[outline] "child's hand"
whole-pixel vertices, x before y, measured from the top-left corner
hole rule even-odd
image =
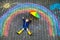
[[[29,19],[32,20],[32,18]]]
[[[21,18],[24,19],[24,17]]]

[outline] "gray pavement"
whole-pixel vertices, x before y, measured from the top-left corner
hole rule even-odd
[[[46,22],[42,17],[39,19],[33,18],[31,15],[28,17],[29,14],[25,13],[26,14],[21,14],[16,16],[12,21],[10,25],[10,28],[8,37],[0,37],[0,40],[58,40],[58,38],[60,38],[60,37],[56,37],[57,36],[53,37],[50,37],[48,33],[48,26]],[[29,2],[39,4],[46,6],[46,8],[49,8],[49,5],[56,2],[59,2],[59,0],[4,0],[6,2],[6,1],[9,2],[14,3],[12,2],[17,2],[22,3]],[[30,31],[31,29],[32,35],[30,37],[27,33],[27,31],[25,31],[20,35],[19,36],[16,32],[20,30],[22,27],[23,22],[22,24],[22,19],[23,15],[25,18],[30,18],[31,17],[33,19],[30,25],[29,26]],[[0,8],[0,15],[1,17],[4,13],[5,12],[9,9],[5,9],[2,11],[3,8]],[[3,0],[1,1],[2,3]],[[13,4],[12,6],[14,6]],[[60,40],[60,39],[59,39],[59,40]]]

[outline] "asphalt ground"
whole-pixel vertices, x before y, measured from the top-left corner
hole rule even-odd
[[[60,40],[60,37],[55,36],[55,37],[50,37],[48,33],[48,26],[45,20],[42,17],[40,19],[37,19],[28,14],[28,13],[18,15],[16,17],[15,16],[10,25],[10,30],[9,30],[9,34],[8,37],[0,37],[0,40]],[[31,2],[32,3],[40,4],[44,6],[49,9],[49,5],[56,2],[59,2],[59,0],[24,0],[22,1],[22,0],[0,0],[1,3],[3,3],[3,1],[5,2],[10,2],[13,3],[13,2],[26,3],[26,2]],[[22,25],[23,23],[22,23],[22,18],[24,16],[25,18],[32,18],[33,20],[32,20],[31,24],[29,25],[29,28],[31,30],[32,33],[32,35],[30,36],[27,34],[27,31],[23,31],[23,33],[21,35],[18,35],[16,32],[20,30],[22,28]],[[2,10],[3,8],[0,8],[0,16],[2,16],[8,9],[4,9],[3,11]],[[12,6],[15,6],[15,5],[12,5]],[[56,14],[59,15],[59,14]],[[2,5],[2,4],[1,4]],[[59,13],[59,12],[58,12]],[[29,17],[28,17],[29,16]]]

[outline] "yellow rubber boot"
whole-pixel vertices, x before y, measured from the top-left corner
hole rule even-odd
[[[23,29],[20,30],[16,33],[20,35],[24,30],[25,29]]]
[[[32,32],[31,31],[27,29],[28,34],[31,35],[32,35]]]

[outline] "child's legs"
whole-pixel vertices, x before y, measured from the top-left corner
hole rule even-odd
[[[29,35],[32,35],[32,33],[28,28],[26,29]]]
[[[21,34],[24,30],[24,28],[23,28],[16,33]]]

